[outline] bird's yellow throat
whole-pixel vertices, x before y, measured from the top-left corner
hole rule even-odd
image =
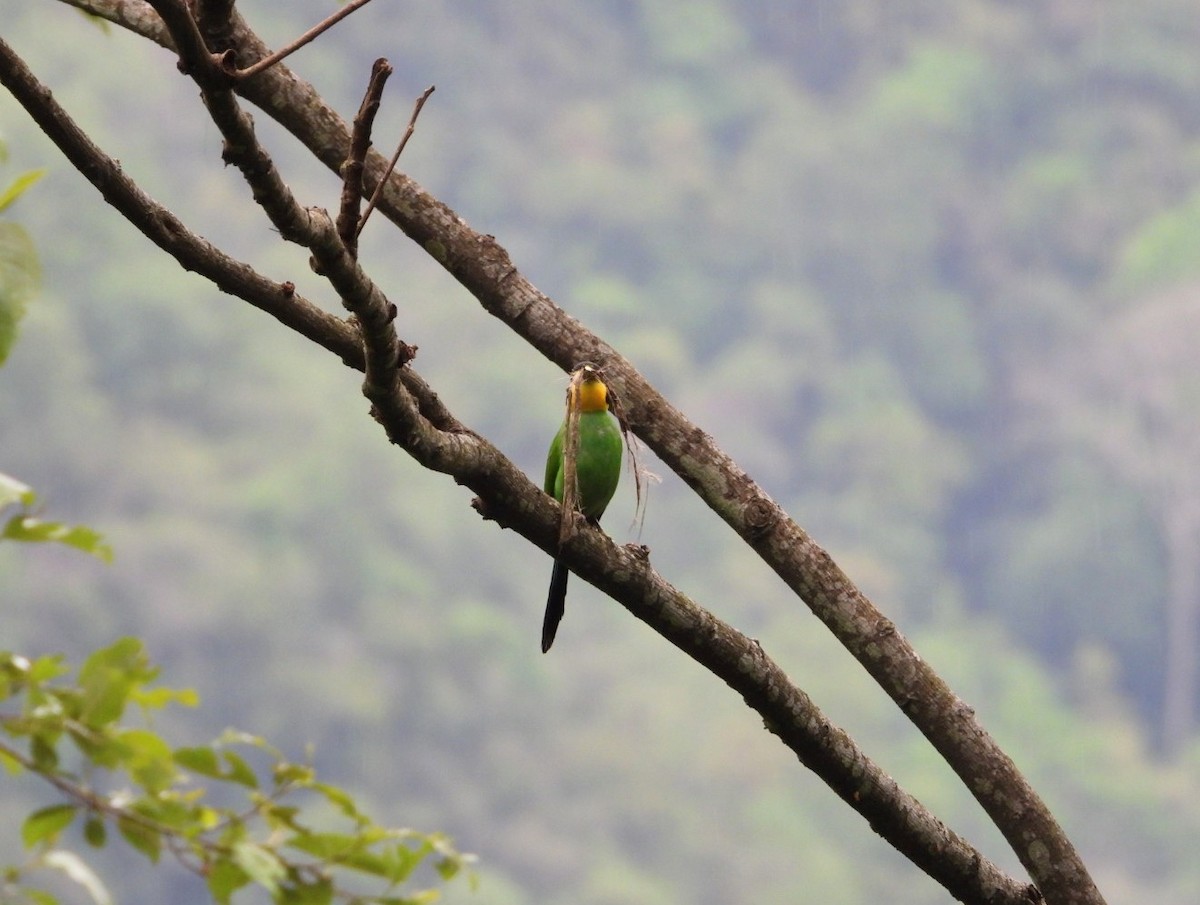
[[[607,410],[607,387],[600,379],[593,377],[586,377],[578,386],[577,403],[581,412],[589,413]]]

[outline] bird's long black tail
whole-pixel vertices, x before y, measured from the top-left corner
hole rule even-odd
[[[565,599],[569,570],[560,560],[555,559],[542,630],[542,652],[546,653],[553,643],[560,622],[565,612]]]

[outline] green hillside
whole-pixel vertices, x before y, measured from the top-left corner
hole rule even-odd
[[[1179,685],[1173,633],[1200,572],[1199,490],[1190,477],[1200,405],[1187,364],[1200,279],[1200,20],[1183,0],[741,3],[732,0],[398,4],[376,0],[288,62],[352,117],[374,57],[396,66],[375,135],[399,137],[417,94],[436,84],[401,167],[480,230],[495,235],[530,279],[625,354],[808,529],[972,705],[1056,810],[1112,905],[1192,905],[1200,896],[1197,678]],[[112,566],[66,550],[1,550],[3,648],[82,655],[126,633],[143,637],[171,685],[196,687],[204,705],[161,726],[183,745],[240,725],[298,753],[311,741],[322,773],[363,795],[384,821],[445,830],[481,859],[481,891],[451,890],[454,901],[591,905],[751,902],[926,905],[948,899],[797,765],[732,694],[582,582],[575,582],[554,650],[537,651],[550,558],[474,514],[469,493],[397,453],[368,415],[356,375],[266,317],[179,270],[104,203],[0,92],[1,183],[32,166],[50,171],[7,215],[26,227],[40,253],[44,286],[0,375],[0,469],[35,486],[56,517],[97,526],[116,551]],[[0,0],[0,30],[109,154],[198,232],[337,311],[300,250],[280,243],[220,155],[220,137],[168,53],[51,0]],[[1009,869],[1020,869],[979,808],[928,746],[799,602],[671,475],[653,488],[639,529],[627,476],[604,522],[616,539],[648,544],[656,569],[761,644],[905,786]],[[415,365],[458,416],[537,477],[561,412],[565,377],[492,319],[425,254],[379,220],[364,233],[361,258],[398,304],[400,336],[420,347]],[[124,901],[206,902],[195,878],[118,860],[100,868]],[[255,121],[302,202],[335,209],[339,184],[260,114]],[[333,5],[244,1],[238,7],[269,41],[282,44]],[[10,826],[31,800],[24,790],[0,797]],[[0,830],[0,855],[20,837]]]

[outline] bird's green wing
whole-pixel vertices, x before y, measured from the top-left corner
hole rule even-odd
[[[556,498],[561,502],[562,492],[561,473],[563,465],[563,445],[566,426],[564,422],[553,439],[548,452],[545,471],[544,492]]]
[[[585,414],[580,418],[580,437],[578,457],[576,462],[580,509],[589,518],[598,519],[604,512],[615,491],[620,478],[623,444],[619,426],[613,415],[605,411]]]

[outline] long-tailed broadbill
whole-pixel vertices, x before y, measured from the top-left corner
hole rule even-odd
[[[559,540],[569,535],[569,527],[575,511],[580,511],[591,523],[596,523],[604,512],[614,493],[620,477],[623,447],[621,430],[618,421],[609,410],[609,393],[598,369],[590,363],[581,363],[573,373],[567,394],[567,415],[552,442],[547,456],[544,490],[562,504],[564,509],[564,531]],[[554,641],[558,626],[563,616],[569,571],[560,558],[555,557],[542,632],[542,652],[547,652]]]

